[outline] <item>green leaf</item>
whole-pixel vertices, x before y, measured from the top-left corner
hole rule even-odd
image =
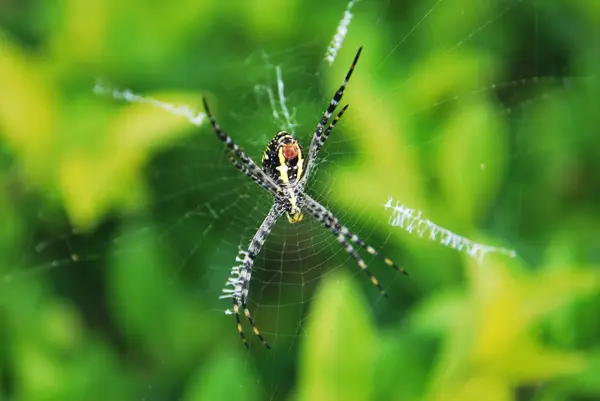
[[[129,340],[137,346],[142,346],[165,366],[174,365],[179,366],[195,362],[196,357],[194,352],[199,352],[203,346],[207,347],[212,338],[213,332],[206,327],[206,308],[192,301],[174,279],[174,275],[168,270],[169,263],[160,251],[161,247],[160,240],[152,226],[140,230],[133,226],[128,226],[122,236],[123,240],[118,245],[127,252],[116,252],[109,271],[109,286],[111,306],[117,321]],[[216,330],[220,327],[215,322],[210,329]]]
[[[461,223],[477,221],[481,214],[486,211],[491,199],[495,196],[504,174],[506,141],[505,131],[501,120],[493,114],[490,106],[486,105],[484,99],[477,99],[477,103],[462,105],[446,124],[443,130],[443,138],[437,163],[440,179],[441,188],[444,194],[444,208],[451,211]]]
[[[103,214],[115,207],[127,210],[139,206],[145,198],[146,190],[141,174],[148,160],[153,153],[162,148],[170,141],[174,140],[191,131],[190,124],[185,118],[162,111],[145,104],[125,105],[123,111],[110,122],[102,145],[87,149],[73,149],[62,156],[58,173],[58,179],[66,208],[74,224],[81,227],[93,226]],[[193,104],[191,96],[185,99],[181,95],[171,95],[165,93],[152,95],[168,103],[181,104]]]
[[[352,280],[345,275],[331,274],[323,280],[317,294],[309,324],[308,336],[303,345],[300,373],[300,400],[368,400],[372,394],[373,364],[375,356],[374,350],[376,338],[366,303]]]
[[[225,400],[248,401],[257,399],[256,379],[254,372],[249,370],[246,353],[241,351],[236,355],[225,352],[217,355],[202,366],[206,369],[199,370],[196,376],[190,384],[185,395],[182,399],[184,401],[204,401]]]

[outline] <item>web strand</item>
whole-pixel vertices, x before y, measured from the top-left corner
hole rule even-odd
[[[262,92],[266,93],[271,107],[273,118],[281,130],[285,130],[295,136],[295,127],[298,125],[295,120],[294,115],[294,109],[291,114],[286,104],[285,89],[285,84],[282,75],[282,68],[279,65],[275,66],[277,90],[277,101],[274,92],[270,86],[266,85],[258,84],[253,87],[256,94],[260,94]],[[270,64],[269,67],[273,67]]]

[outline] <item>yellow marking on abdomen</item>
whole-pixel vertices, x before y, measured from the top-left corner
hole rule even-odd
[[[287,165],[286,164],[286,160],[283,154],[283,149],[279,148],[278,152],[279,164],[276,168],[278,170],[281,177],[283,183],[285,184],[289,184],[288,169]]]
[[[299,146],[298,148],[298,152],[297,173],[296,179],[297,181],[302,177],[303,173],[303,157],[302,150]]]
[[[298,209],[297,206],[297,199],[295,194],[292,188],[288,188],[289,200],[291,205],[292,215],[288,214],[287,213],[288,221],[292,224],[302,221],[303,215]],[[283,154],[283,148],[279,148],[278,152],[279,166],[275,168],[280,172],[281,179],[284,184],[289,184],[288,168],[286,164],[286,160]]]

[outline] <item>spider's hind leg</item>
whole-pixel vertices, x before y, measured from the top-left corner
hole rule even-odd
[[[369,271],[365,262],[354,248],[351,243],[355,244],[365,249],[369,254],[380,257],[387,265],[404,274],[409,275],[406,271],[398,266],[390,259],[382,255],[372,247],[367,244],[359,237],[342,224],[340,223],[339,219],[334,216],[332,212],[304,193],[303,202],[305,208],[317,221],[334,235],[347,253],[355,259],[359,266],[369,277],[374,286],[377,287],[381,294],[387,297],[385,290],[380,285],[375,276]]]
[[[368,276],[373,285],[375,286],[384,297],[388,298],[387,292],[383,288],[380,284],[376,277],[371,273],[364,261],[348,241],[344,235],[340,232],[332,225],[328,227],[326,226],[336,237],[347,253],[354,258],[359,266]]]
[[[363,248],[370,254],[380,258],[384,261],[385,264],[391,267],[395,270],[405,275],[409,275],[407,271],[403,268],[398,266],[395,262],[388,258],[384,256],[378,251],[371,246],[367,244],[357,235],[352,232],[345,226],[338,222],[336,225],[341,233],[345,235],[351,242],[356,244]]]
[[[256,256],[260,251],[267,237],[278,218],[282,215],[283,211],[275,204],[271,209],[261,225],[253,237],[247,250],[241,250],[236,259],[241,264],[234,267],[231,274],[232,276],[227,282],[234,287],[233,292],[229,288],[223,291],[227,294],[222,296],[223,298],[231,296],[233,299],[233,311],[235,315],[238,331],[245,346],[250,348],[243,332],[240,320],[240,304],[248,321],[252,327],[254,333],[267,349],[271,349],[270,345],[265,341],[262,335],[256,326],[247,305],[248,296],[254,261]]]
[[[252,327],[252,329],[254,333],[266,348],[270,350],[271,349],[270,345],[266,342],[264,338],[255,324],[252,316],[247,306],[246,302],[242,299],[242,306],[244,310],[244,313],[248,321]]]
[[[369,245],[356,234],[351,231],[336,218],[333,213],[313,199],[305,196],[306,201],[316,213],[316,218],[325,226],[331,230],[334,228],[344,236],[348,241],[361,247],[366,250],[370,254],[382,259],[386,265],[403,274],[409,276],[408,272],[403,268],[398,266],[395,262],[383,255],[373,247]]]
[[[236,297],[233,297],[233,312],[235,315],[237,326],[238,331],[243,342],[246,348],[249,348],[249,345],[245,337],[241,324],[238,301]]]

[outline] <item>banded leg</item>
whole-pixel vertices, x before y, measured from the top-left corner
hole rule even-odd
[[[307,166],[303,179],[305,182],[308,177],[318,151],[325,141],[327,137],[323,138],[323,131],[325,126],[342,98],[345,89],[349,81],[354,70],[362,50],[362,47],[360,47],[340,87],[336,92],[318,124],[314,132],[309,151]]]
[[[325,131],[319,142],[316,152],[318,152],[324,144],[328,138],[331,132],[334,128],[337,123],[341,118],[349,106],[349,104],[346,104],[340,111],[333,120]]]
[[[250,324],[252,328],[254,333],[266,348],[269,350],[271,349],[270,345],[266,342],[264,338],[256,326],[254,322],[254,320],[248,308],[246,303],[242,300],[242,306],[244,310],[245,315]],[[246,346],[248,349],[248,345],[246,341]]]
[[[264,182],[259,178],[251,173],[249,169],[237,160],[231,152],[227,149],[224,150],[230,160],[234,166],[251,179],[258,185],[269,192],[275,195],[277,194],[268,184]]]
[[[240,335],[242,341],[246,347],[247,348],[249,348],[249,345],[245,337],[241,324],[239,312],[239,308],[238,301],[236,297],[233,297],[233,310],[235,317],[238,331]]]
[[[359,266],[368,276],[373,285],[375,286],[384,297],[388,298],[387,293],[382,287],[375,276],[371,273],[363,259],[347,240],[345,236],[339,232],[339,230],[332,225],[328,225],[326,222],[321,222],[324,226],[330,230],[337,238],[340,243],[344,248],[344,250],[354,258]]]
[[[376,277],[371,273],[363,259],[348,241],[346,237],[336,225],[333,220],[329,219],[327,215],[320,212],[321,211],[308,201],[305,205],[305,209],[321,224],[331,232],[337,239],[347,253],[354,258],[359,266],[368,276],[373,285],[378,289],[381,294],[387,298],[388,296],[386,292],[382,287]]]
[[[347,103],[343,108],[336,116],[332,122],[331,122],[321,138],[317,151],[318,152],[324,143],[335,126],[349,106]],[[300,187],[302,191],[303,191],[307,181],[304,177],[307,177],[306,173],[301,180]],[[307,165],[307,172],[310,168],[312,163]]]
[[[235,153],[251,173],[265,182],[265,184],[272,188],[273,191],[279,191],[279,186],[261,169],[255,163],[233,140],[227,133],[222,130],[220,126],[216,121],[209,108],[208,103],[205,97],[203,97],[204,108],[213,129],[220,140],[226,145],[228,149]]]
[[[369,245],[356,234],[351,231],[339,221],[339,219],[334,216],[333,213],[312,198],[305,194],[304,197],[306,203],[310,205],[313,209],[318,210],[319,215],[326,216],[326,220],[336,227],[349,241],[363,248],[370,254],[382,259],[386,265],[403,274],[409,276],[408,272],[403,268],[400,267],[390,259],[384,256],[378,251]]]
[[[337,225],[341,232],[345,234],[348,239],[353,243],[358,245],[364,249],[370,254],[380,258],[384,261],[384,263],[392,268],[397,271],[407,276],[410,274],[404,269],[400,267],[394,262],[390,259],[384,256],[378,251],[371,246],[367,244],[357,235],[346,228],[345,226],[338,223]]]
[[[256,325],[247,305],[248,296],[252,272],[254,261],[261,249],[272,228],[275,224],[277,220],[283,213],[279,208],[273,206],[252,239],[247,251],[243,253],[244,257],[239,272],[239,277],[235,283],[235,290],[233,296],[233,311],[235,315],[238,331],[246,347],[249,347],[244,335],[242,327],[240,322],[239,309],[240,304],[248,321],[252,327],[254,333],[268,350],[270,347],[264,339]]]

